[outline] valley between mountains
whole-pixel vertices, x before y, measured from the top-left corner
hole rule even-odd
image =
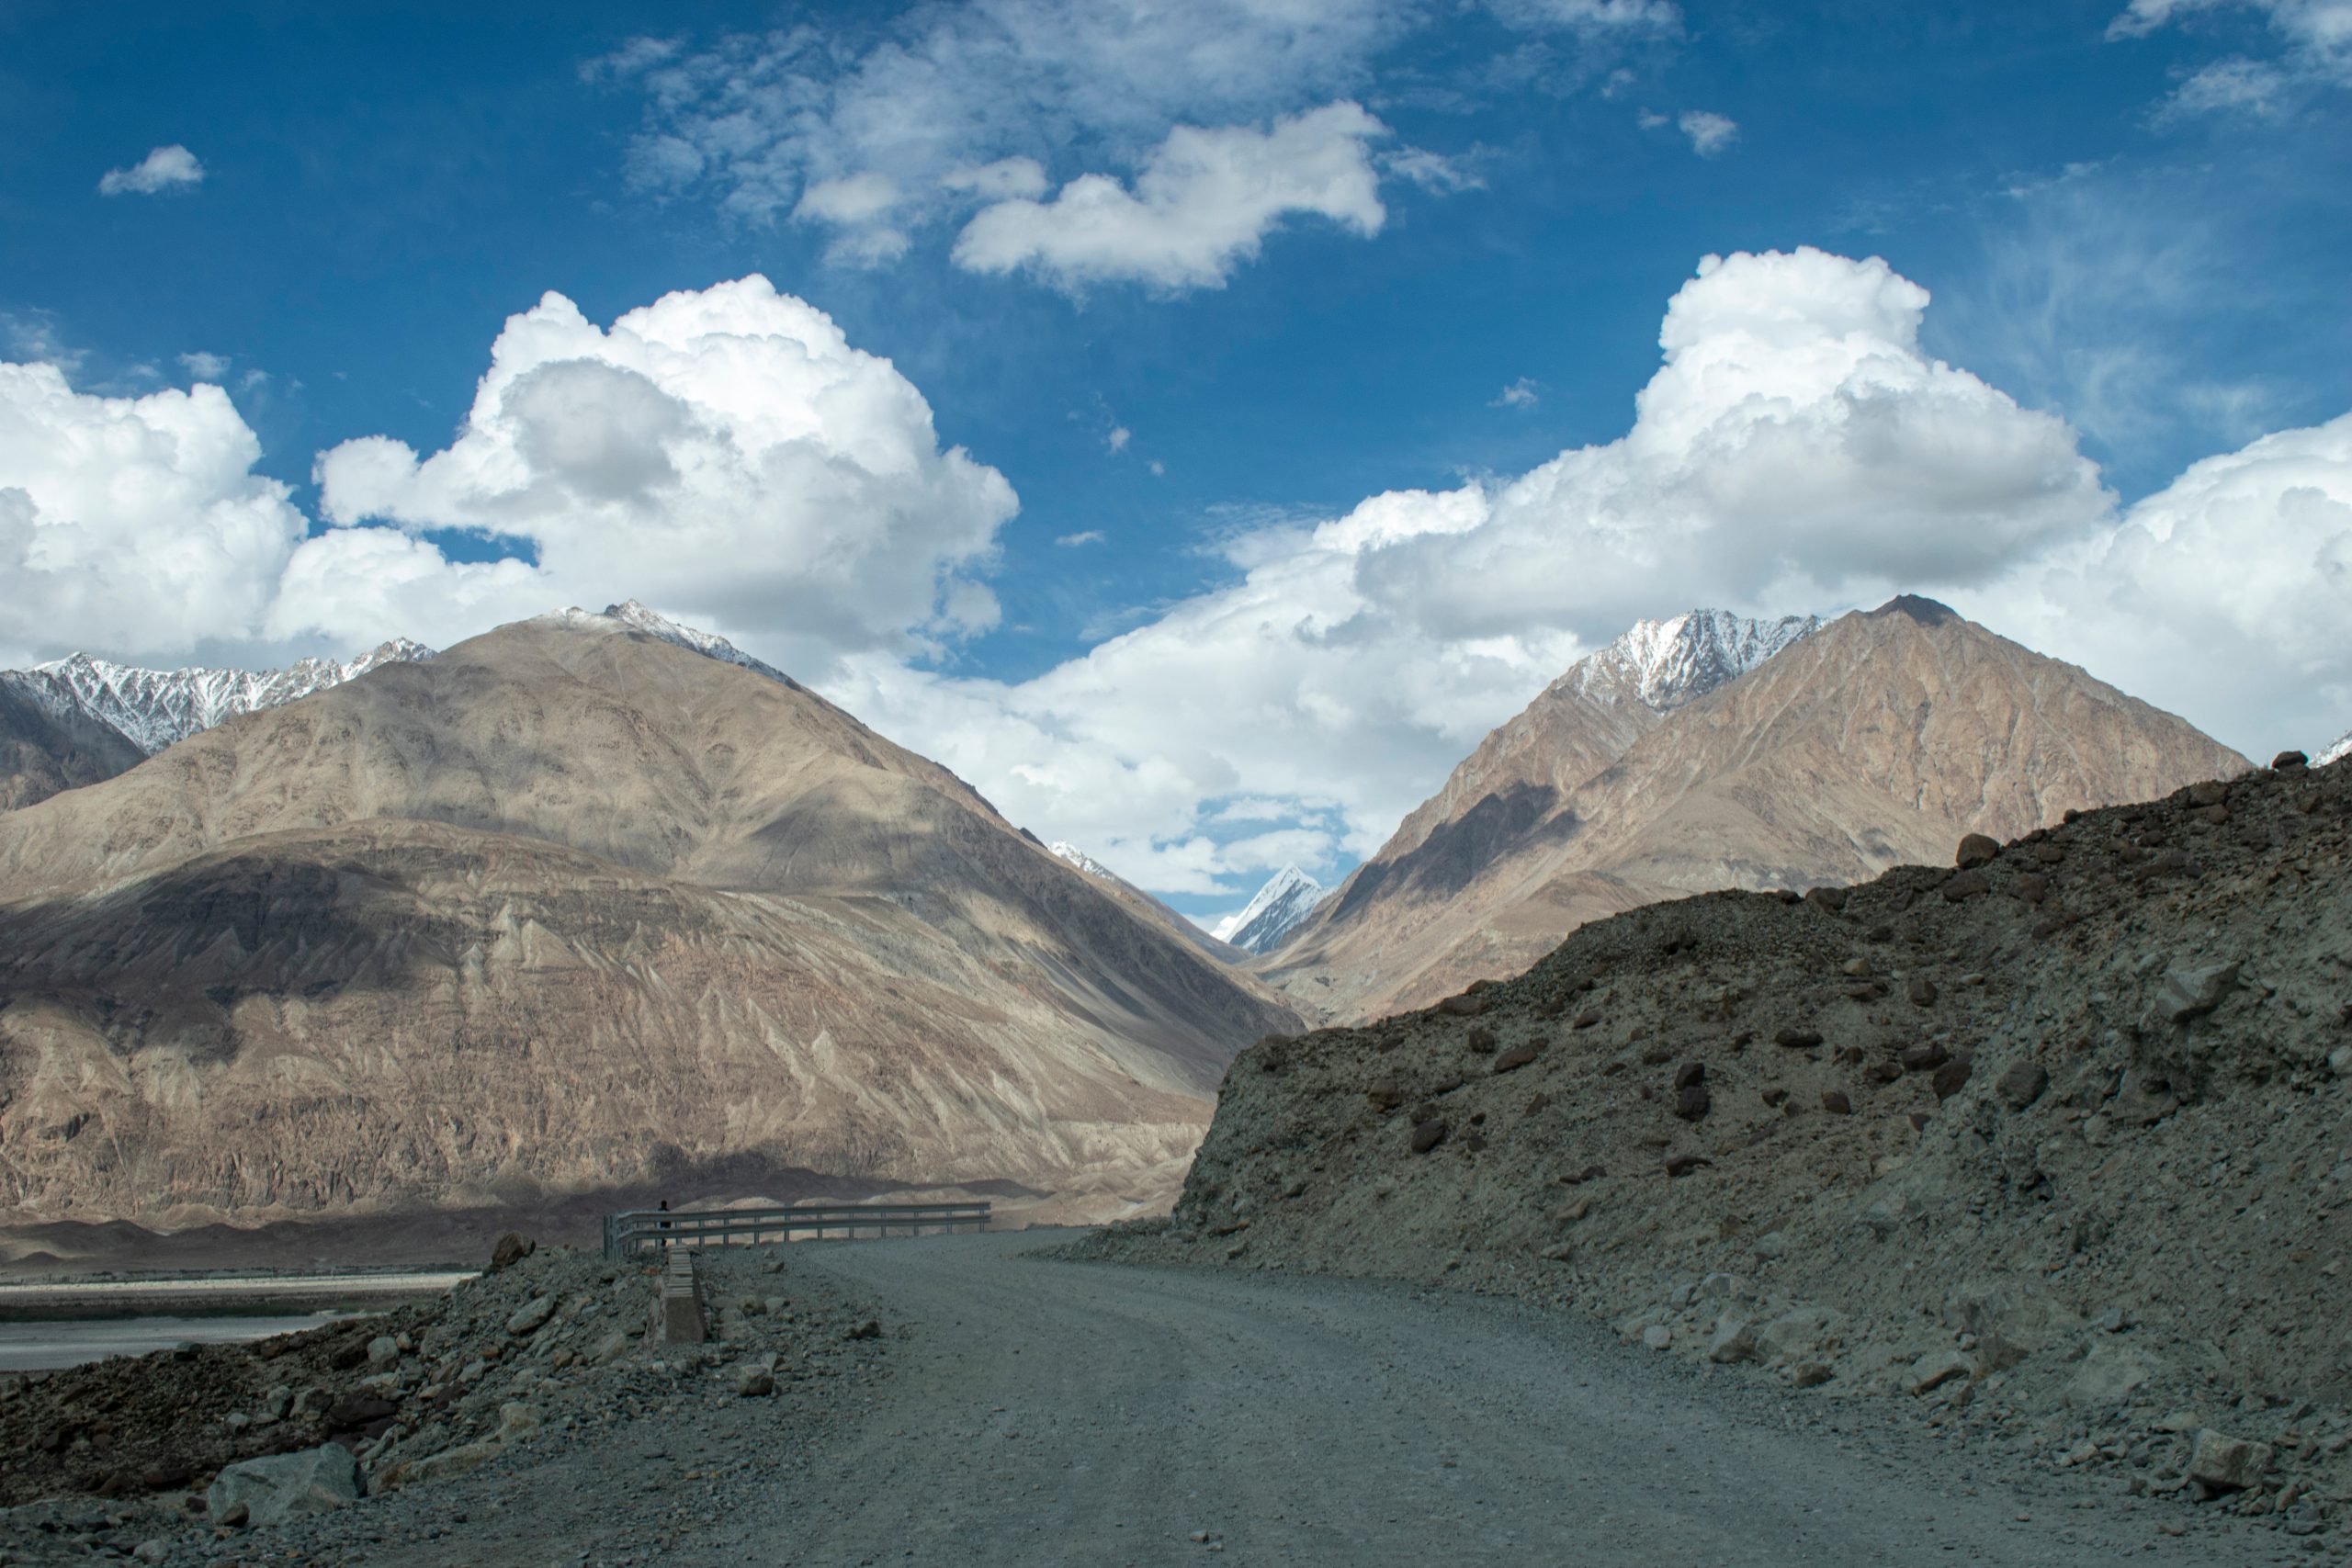
[[[478,1257],[490,1231],[521,1224],[548,1244],[392,1325],[0,1382],[0,1430],[40,1460],[0,1545],[73,1540],[209,1562],[246,1538],[182,1529],[212,1470],[283,1454],[344,1454],[362,1512],[272,1526],[277,1544],[345,1562],[503,1561],[500,1520],[520,1509],[573,1562],[892,1553],[934,1562],[1244,1554],[1332,1560],[1905,1561],[1928,1539],[1991,1561],[2318,1562],[2352,1517],[2352,1344],[2335,1303],[2352,1242],[2352,761],[2252,763],[2175,718],[1921,599],[1834,619],[1752,623],[1702,611],[1644,626],[1574,667],[1487,740],[1336,890],[1288,873],[1215,935],[1068,843],[1041,843],[963,781],[732,647],[627,604],[277,680],[99,670],[2,679],[17,806],[0,813],[0,1162],[14,1273],[153,1262]],[[710,1343],[667,1349],[643,1330],[642,1273],[564,1247],[624,1203],[989,1195],[1008,1223],[1101,1228],[713,1259]],[[700,1507],[609,1515],[615,1486],[658,1492],[689,1452]],[[1563,1453],[1589,1494],[1556,1495]]]

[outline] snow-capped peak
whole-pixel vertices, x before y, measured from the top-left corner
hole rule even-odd
[[[1663,620],[1642,620],[1607,647],[1577,661],[1561,679],[1579,694],[1611,701],[1630,697],[1661,713],[1676,708],[1754,669],[1774,654],[1815,631],[1825,623],[1817,616],[1791,616],[1774,620],[1749,619],[1719,610],[1695,609]]]
[[[797,689],[798,684],[782,671],[737,648],[725,637],[670,620],[633,599],[607,606],[603,612],[590,612],[573,605],[548,618],[576,625],[617,623],[624,629],[639,632],[719,661],[752,671]]]
[[[1329,896],[1326,890],[1295,864],[1288,864],[1273,874],[1243,909],[1219,922],[1213,934],[1232,945],[1259,954],[1272,951]]]
[[[1123,880],[1106,866],[1091,857],[1076,846],[1066,841],[1055,841],[1047,846],[1049,852],[1087,874],[1102,880],[1115,882]]]
[[[81,653],[0,676],[49,711],[62,716],[77,713],[109,725],[148,755],[238,715],[281,705],[350,681],[383,665],[433,658],[433,649],[400,637],[344,662],[309,657],[283,669],[260,671],[196,667],[162,671],[119,665]]]
[[[2352,729],[2326,747],[2312,760],[2312,765],[2324,766],[2352,757]]]

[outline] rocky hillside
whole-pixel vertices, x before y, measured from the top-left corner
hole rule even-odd
[[[2183,723],[2067,665],[2004,639],[1931,602],[1908,597],[1787,639],[1753,665],[1724,664],[1726,679],[1664,688],[1675,703],[1661,712],[1639,680],[1574,671],[1482,746],[1283,949],[1267,976],[1307,1008],[1334,1020],[1369,1018],[1525,967],[1581,922],[1682,894],[1724,887],[1802,888],[1871,876],[1894,864],[1937,858],[1963,832],[2012,836],[2057,821],[2063,811],[2161,794],[2184,783],[2244,770],[2245,761]]]
[[[554,1193],[848,1190],[978,1184],[1062,1213],[1116,1213],[1171,1193],[1229,1054],[1292,1015],[1203,951],[1142,919],[1006,823],[967,784],[801,689],[603,615],[527,622],[192,737],[122,776],[0,817],[0,1191],[19,1221],[134,1219],[152,1226],[537,1201]]]
[[[74,712],[57,712],[0,681],[0,812],[33,804],[61,792],[112,777],[137,764],[144,754],[119,731]]]
[[[1377,1023],[1262,1042],[1237,1060],[1174,1216],[1120,1228],[1101,1245],[1122,1256],[1446,1280],[1577,1306],[1646,1343],[1813,1389],[1927,1401],[1937,1422],[2065,1464],[2109,1468],[2139,1487],[2217,1497],[2311,1529],[2352,1504],[2352,1322],[2341,1309],[2352,1238],[2352,763],[2311,770],[2291,755],[2272,770],[2187,786],[2155,802],[2081,813],[2005,843],[1972,836],[1946,866],[1901,865],[1853,888],[1708,894],[1587,924],[1527,973]]]

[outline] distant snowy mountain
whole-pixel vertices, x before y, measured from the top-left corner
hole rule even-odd
[[[1825,624],[1819,616],[1789,616],[1775,620],[1749,620],[1721,610],[1695,609],[1660,621],[1639,621],[1609,646],[1577,661],[1556,684],[1606,702],[1630,697],[1658,712],[1670,711],[1756,668],[1775,654],[1819,629]]]
[[[623,626],[722,662],[744,668],[800,690],[798,683],[780,671],[735,647],[727,638],[669,620],[632,599],[611,606],[597,615],[574,607],[560,613],[560,618],[567,620],[602,619],[620,622]]]
[[[1106,866],[1091,858],[1076,846],[1065,841],[1056,841],[1046,846],[1051,853],[1086,874],[1102,880],[1117,883],[1125,881]]]
[[[1219,923],[1214,935],[1232,945],[1259,954],[1271,952],[1329,895],[1328,891],[1295,865],[1286,865],[1271,878],[1242,910]]]
[[[434,650],[405,637],[395,638],[347,661],[305,659],[282,670],[255,671],[201,668],[160,671],[119,665],[80,653],[26,671],[0,672],[0,681],[59,718],[93,718],[118,732],[148,756],[237,715],[275,707],[340,684],[383,665],[432,658]]]
[[[2313,759],[2314,765],[2326,765],[2352,756],[2352,730],[2348,732],[2323,750],[2317,757]]]

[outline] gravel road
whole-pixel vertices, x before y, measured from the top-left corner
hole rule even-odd
[[[2271,1531],[2060,1476],[2018,1476],[1910,1423],[1880,1400],[1840,1404],[1623,1347],[1601,1326],[1503,1301],[1410,1287],[1272,1273],[1151,1269],[1037,1258],[1034,1233],[793,1247],[791,1269],[881,1310],[892,1343],[887,1364],[818,1425],[789,1438],[760,1400],[629,1426],[561,1461],[466,1478],[432,1500],[447,1529],[425,1550],[370,1554],[380,1562],[1155,1564],[1206,1558],[1261,1563],[1575,1563],[1613,1568],[1931,1563],[2070,1565],[2120,1558],[2157,1564],[2336,1562]],[[362,1529],[368,1504],[338,1522]]]

